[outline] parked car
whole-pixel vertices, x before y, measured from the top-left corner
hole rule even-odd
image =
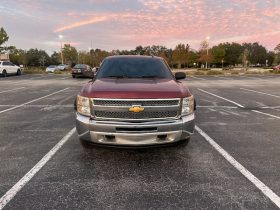
[[[47,73],[54,73],[54,72],[59,70],[57,66],[55,65],[51,65],[47,67],[46,70]]]
[[[57,66],[58,70],[63,70],[61,71],[66,70],[69,68],[69,65],[64,64],[60,64]]]
[[[280,70],[280,64],[278,65],[273,67],[273,70]]]
[[[105,59],[102,63],[95,78],[83,86],[75,101],[76,115],[76,128],[82,145],[87,146],[88,143],[93,144],[116,146],[152,146],[157,145],[170,144],[183,141],[188,142],[194,131],[195,121],[195,102],[194,97],[189,90],[179,80],[186,78],[185,73],[179,72],[173,75],[167,63],[161,57],[143,56],[112,56]]]
[[[76,64],[72,69],[72,76],[73,78],[80,77],[87,77],[92,78],[94,77],[94,73],[92,69],[89,65],[83,64]]]
[[[9,74],[12,74],[21,75],[21,71],[20,67],[16,65],[9,61],[0,61],[0,73],[1,73],[3,77],[5,77]]]

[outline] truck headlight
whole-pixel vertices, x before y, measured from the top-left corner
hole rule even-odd
[[[182,110],[181,115],[183,116],[188,115],[194,112],[194,97],[192,96],[184,98],[182,100]]]
[[[77,111],[78,113],[86,116],[90,116],[91,115],[90,110],[90,100],[89,98],[78,95],[77,98]]]

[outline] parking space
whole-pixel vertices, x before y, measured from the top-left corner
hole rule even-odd
[[[0,78],[0,87],[0,209],[149,209],[277,209],[280,205],[280,162],[279,158],[280,144],[279,138],[280,110],[280,76],[189,76],[183,83],[187,85],[195,96],[197,103],[196,121],[197,129],[188,145],[182,144],[170,147],[137,150],[93,147],[85,150],[80,144],[76,133],[68,133],[75,127],[75,114],[73,108],[73,102],[82,85],[89,79],[72,79],[70,75],[24,75],[17,77]],[[218,144],[223,150],[219,150],[209,143],[209,138]],[[203,137],[201,130],[205,133]]]

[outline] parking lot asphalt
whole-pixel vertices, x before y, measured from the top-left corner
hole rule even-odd
[[[280,92],[280,76],[275,75],[265,76],[254,75],[230,76],[200,76],[188,77],[182,82],[188,86],[197,100],[196,123],[197,129],[188,145],[183,144],[171,147],[143,149],[139,150],[95,147],[88,149],[82,147],[75,132],[71,132],[75,125],[75,114],[73,108],[73,102],[82,85],[89,79],[72,79],[70,75],[23,75],[0,78],[0,209],[195,209],[278,209],[280,192]]]

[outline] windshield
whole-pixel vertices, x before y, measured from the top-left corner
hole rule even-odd
[[[55,68],[57,66],[53,65],[50,65],[49,68]]]
[[[85,65],[83,64],[77,64],[73,67],[76,68],[85,68]]]
[[[123,58],[113,58],[104,60],[104,61],[98,72],[97,78],[119,77],[120,78],[167,78],[172,79],[172,75],[169,69],[165,63],[160,59],[154,58],[140,58],[142,57],[135,58],[129,57],[125,57]]]

